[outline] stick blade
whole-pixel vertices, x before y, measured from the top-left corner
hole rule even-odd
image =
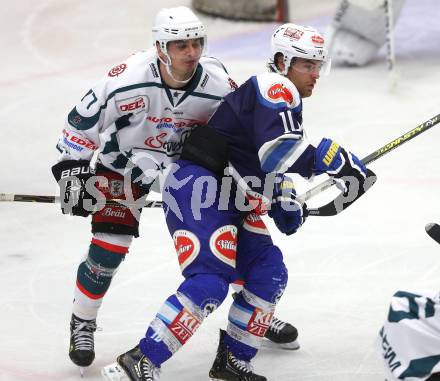
[[[428,235],[434,240],[438,243],[440,244],[440,225],[436,223],[428,223],[425,227],[425,229]]]

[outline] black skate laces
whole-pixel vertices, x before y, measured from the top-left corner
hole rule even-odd
[[[240,371],[242,371],[246,373],[251,373],[253,372],[253,368],[250,362],[247,362],[243,360],[240,360],[233,355],[229,350],[228,352],[228,356],[231,363]]]
[[[280,320],[275,317],[274,316],[270,325],[269,330],[273,331],[277,334],[279,334],[282,329],[286,326],[286,323]]]
[[[74,327],[72,331],[72,335],[74,343],[75,350],[93,350],[94,346],[94,342],[93,335],[97,328],[95,320],[89,321],[80,321],[74,318]]]
[[[143,356],[142,357],[139,361],[135,366],[136,367],[136,371],[142,380],[143,381],[154,381],[158,379],[160,373],[160,369],[156,367],[155,366],[147,357]]]

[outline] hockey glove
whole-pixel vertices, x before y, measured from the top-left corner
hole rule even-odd
[[[86,191],[86,182],[94,175],[89,165],[91,163],[86,160],[66,160],[55,164],[52,168],[52,172],[60,188],[60,193],[61,209],[63,214],[68,214],[78,216],[86,217],[94,211],[89,208],[85,208],[84,201],[89,200],[95,201],[97,200]]]
[[[271,207],[267,214],[273,219],[278,229],[284,234],[289,235],[295,233],[304,222],[308,214],[307,205],[299,202],[296,198],[296,193],[293,182],[289,177],[283,175],[279,177],[279,181],[275,183],[273,197]]]
[[[346,194],[348,194],[350,187],[357,183],[356,189],[361,189],[361,187],[365,181],[367,169],[357,156],[356,156],[350,152],[348,152],[337,143],[331,139],[323,138],[315,151],[315,174],[319,174],[326,173],[335,178],[338,187]]]

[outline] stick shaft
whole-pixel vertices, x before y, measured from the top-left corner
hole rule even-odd
[[[440,122],[440,113],[438,115],[424,122],[410,131],[398,137],[362,159],[362,161],[365,165],[370,163],[376,160],[424,132],[428,130]],[[298,197],[302,200],[306,201],[327,189],[331,187],[335,183],[332,177],[317,185]]]

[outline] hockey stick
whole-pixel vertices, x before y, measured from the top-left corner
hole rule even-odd
[[[362,159],[362,162],[366,165],[376,160],[415,137],[431,128],[440,122],[440,113],[438,115],[421,124],[410,131],[400,136]],[[335,200],[319,208],[309,210],[309,215],[322,216],[331,216],[339,213],[350,205],[365,193],[364,192],[350,202],[343,202],[344,198],[343,195],[338,196]],[[54,203],[59,202],[59,197],[51,196],[11,194],[0,193],[0,201],[38,202],[43,203]],[[302,202],[306,201],[334,185],[336,181],[330,178],[312,188],[298,197]],[[146,201],[145,207],[162,207],[162,201]],[[117,204],[120,200],[115,199],[106,201],[110,204]],[[337,201],[342,202],[343,209],[336,208]],[[374,174],[371,171],[372,177]]]
[[[425,226],[425,229],[428,235],[435,241],[440,244],[440,225],[436,223],[430,223]]]
[[[388,153],[424,132],[428,130],[440,122],[440,113],[438,115],[424,122],[408,132],[398,137],[362,159],[362,163],[366,165],[373,162]],[[349,202],[344,202],[345,197],[341,194],[333,201],[319,208],[314,209],[320,211],[316,215],[314,210],[310,210],[312,215],[327,216],[336,215],[349,206],[360,197],[369,189],[366,189],[362,192],[354,199]],[[318,194],[331,187],[335,182],[332,177],[312,188],[299,197],[301,200],[306,201]],[[373,178],[371,178],[372,184],[368,184],[368,188],[374,184]]]
[[[4,201],[9,202],[25,202],[48,203],[59,203],[61,199],[57,196],[37,195],[13,194],[0,193],[0,202]],[[130,207],[134,207],[139,205],[132,204],[128,204],[126,200],[116,199],[111,199],[106,201],[105,205],[120,205]],[[150,208],[158,208],[162,207],[162,201],[146,200],[143,207]]]

